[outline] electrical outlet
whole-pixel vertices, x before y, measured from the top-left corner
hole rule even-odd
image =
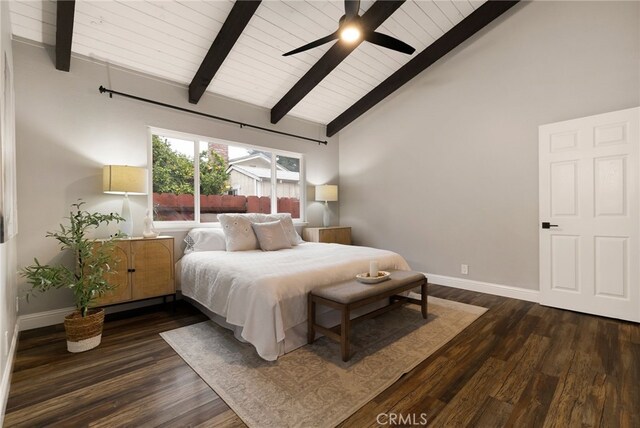
[[[468,275],[469,271],[469,268],[467,264],[461,264],[461,274]]]

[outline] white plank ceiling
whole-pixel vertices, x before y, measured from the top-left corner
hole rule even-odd
[[[77,0],[76,6],[72,52],[80,54],[181,83],[189,84],[231,9],[234,1],[160,0],[151,1]],[[261,4],[252,19],[209,86],[208,91],[271,109],[330,47],[332,43],[293,56],[283,57],[284,53],[335,31],[340,17],[344,14],[344,1],[287,1],[265,0]],[[364,42],[288,114],[324,124],[328,123],[482,4],[485,1],[451,0],[406,2],[376,30],[401,39],[417,49],[412,56],[399,53]],[[10,2],[13,35],[51,45],[55,45],[56,3],[52,0],[17,0]],[[360,15],[371,6],[374,0],[362,0]]]

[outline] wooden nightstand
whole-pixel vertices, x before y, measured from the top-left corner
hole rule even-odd
[[[332,227],[319,227],[303,228],[303,240],[310,242],[333,243],[351,245],[351,227],[334,226]]]
[[[98,306],[102,306],[141,300],[156,297],[165,297],[172,294],[175,302],[174,255],[174,237],[161,236],[156,238],[141,238],[121,239],[115,240],[115,256],[118,260],[114,267],[116,274],[109,276],[109,281],[117,287],[96,301]]]

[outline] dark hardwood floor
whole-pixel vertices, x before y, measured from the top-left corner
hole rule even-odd
[[[431,285],[430,295],[489,308],[488,312],[450,342],[345,421],[343,427],[395,426],[421,422],[424,413],[431,426],[455,427],[464,426],[568,427],[587,426],[616,427],[640,427],[640,325],[544,307],[527,302]],[[80,354],[67,354],[63,327],[55,326],[21,333],[4,426],[167,426],[244,426],[242,422],[164,341],[157,333],[205,320],[205,316],[184,302],[174,314],[157,307],[107,317],[102,345],[95,350]]]

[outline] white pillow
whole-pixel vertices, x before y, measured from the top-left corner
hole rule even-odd
[[[291,248],[291,245],[280,220],[277,221],[260,223],[253,223],[252,227],[258,239],[260,247],[263,251],[274,251],[282,249]]]
[[[252,222],[248,216],[240,214],[219,214],[218,219],[220,222],[224,233],[227,251],[242,251],[259,249],[259,244],[252,227]]]
[[[226,247],[225,236],[223,230],[219,228],[195,228],[190,230],[184,240],[188,244],[184,252],[186,254],[191,252],[208,251],[225,251]]]
[[[291,246],[295,246],[303,242],[304,242],[295,229],[292,218],[290,213],[280,213],[276,214],[265,215],[265,221],[269,221],[268,222],[280,220],[285,233],[288,238],[290,242]]]

